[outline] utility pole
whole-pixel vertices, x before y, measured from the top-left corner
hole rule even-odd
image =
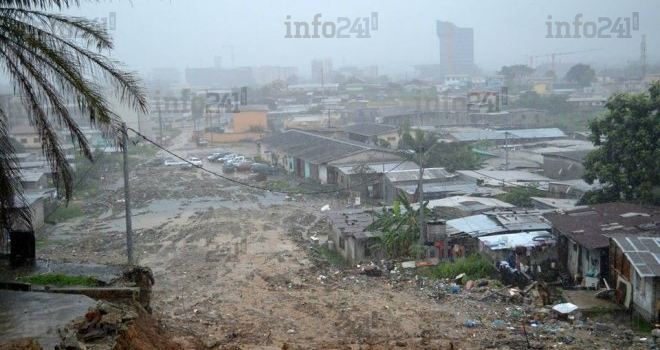
[[[128,139],[126,123],[122,123],[122,143],[123,159],[124,181],[125,203],[126,231],[128,265],[133,265],[133,253],[132,230],[131,212],[130,195],[129,181],[128,158]]]
[[[509,166],[509,156],[508,137],[508,132],[505,132],[505,170],[508,170]]]
[[[163,131],[162,118],[160,105],[158,110],[159,128],[159,144],[162,145],[163,145]]]
[[[426,240],[425,229],[425,222],[423,205],[424,203],[423,180],[424,169],[422,161],[424,159],[422,158],[423,152],[420,147],[419,154],[419,164],[420,168],[419,177],[419,202],[420,208],[419,221],[419,232],[420,230],[419,238],[420,244],[424,244]]]

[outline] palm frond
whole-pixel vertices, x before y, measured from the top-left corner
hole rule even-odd
[[[79,1],[0,1],[0,66],[4,70],[29,113],[29,121],[40,136],[43,152],[52,168],[58,188],[62,188],[67,199],[71,198],[73,173],[60,146],[54,123],[67,129],[80,150],[87,158],[93,159],[86,139],[70,112],[69,106],[74,105],[86,116],[92,125],[102,130],[105,134],[118,140],[121,135],[120,130],[121,118],[113,111],[104,91],[106,85],[111,87],[121,103],[127,105],[139,113],[147,113],[147,103],[140,81],[134,73],[123,70],[119,62],[107,58],[100,52],[112,49],[113,45],[110,37],[105,30],[85,19],[38,11],[77,6]],[[15,175],[12,170],[17,164],[10,159],[15,150],[2,146],[3,162],[0,166],[0,178],[3,182],[2,199],[11,198],[21,193],[21,189],[9,185],[5,180]],[[77,41],[57,36],[53,29],[63,26],[70,28],[75,34]],[[0,144],[9,143],[6,128],[0,134]],[[10,203],[6,201],[1,203],[3,219]],[[37,23],[46,24],[43,29]]]
[[[15,151],[11,143],[6,121],[9,120],[4,110],[0,106],[0,227],[8,229],[15,225],[29,227],[31,222],[31,212],[28,206],[24,205],[27,202],[21,191],[19,162],[15,155]]]

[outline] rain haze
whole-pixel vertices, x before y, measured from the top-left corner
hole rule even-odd
[[[300,67],[302,74],[309,74],[309,62],[316,58],[332,58],[335,66],[350,65],[363,66],[377,64],[390,73],[399,74],[417,64],[430,64],[439,62],[438,38],[436,32],[436,21],[449,21],[457,26],[474,28],[474,61],[477,66],[487,72],[495,72],[505,65],[529,62],[527,56],[590,49],[599,50],[568,57],[563,60],[592,62],[607,65],[639,59],[640,37],[646,33],[648,43],[659,43],[660,23],[656,20],[660,5],[657,1],[514,1],[486,2],[415,1],[410,3],[391,1],[342,1],[288,1],[283,2],[261,1],[239,2],[217,1],[147,1],[141,2],[115,1],[110,3],[84,4],[80,11],[72,12],[90,18],[107,17],[109,12],[116,12],[116,30],[111,32],[115,42],[114,57],[127,63],[132,68],[148,73],[151,68],[172,67],[180,68],[213,66],[213,57],[221,57],[224,67],[275,65]],[[303,39],[285,38],[287,16],[291,16],[291,21],[313,22],[315,14],[321,14],[320,22],[336,22],[338,17],[359,18],[370,17],[372,12],[378,12],[379,25],[369,38],[357,39],[317,38]],[[619,18],[631,17],[633,12],[639,12],[639,28],[630,39],[610,38],[546,38],[548,15],[555,21],[569,22],[572,35],[576,14],[583,14],[581,22],[598,22],[598,17]],[[659,45],[648,45],[647,58],[656,61],[660,55]]]

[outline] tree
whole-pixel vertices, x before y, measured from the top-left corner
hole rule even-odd
[[[590,184],[597,180],[605,187],[595,193],[590,193],[583,198],[583,202],[598,202],[622,200],[644,204],[660,205],[660,82],[656,82],[650,88],[648,93],[613,95],[606,104],[607,112],[605,116],[590,123],[590,140],[599,148],[590,152],[585,159],[585,171],[583,177]]]
[[[419,236],[419,224],[420,210],[424,210],[428,218],[432,214],[428,206],[428,201],[423,203],[421,207],[414,209],[405,196],[398,192],[397,199],[393,203],[392,209],[383,208],[381,212],[373,212],[375,219],[373,223],[367,226],[366,230],[378,232],[376,236],[379,241],[378,246],[384,250],[388,258],[396,258],[408,256],[412,253]]]
[[[530,197],[546,197],[546,193],[534,186],[530,185],[526,186],[516,187],[510,189],[507,193],[498,196],[498,199],[522,208],[529,208],[533,207],[533,203]]]
[[[109,85],[120,102],[141,113],[147,111],[147,102],[139,82],[134,74],[120,69],[117,62],[106,57],[103,52],[114,48],[111,39],[106,31],[90,21],[80,18],[45,12],[54,9],[58,11],[78,5],[80,1],[66,0],[0,0],[0,62],[16,92],[21,95],[24,107],[28,110],[29,122],[40,136],[43,151],[53,171],[55,183],[67,199],[73,192],[73,172],[66,159],[56,132],[56,127],[66,128],[82,154],[89,159],[93,159],[91,150],[84,135],[68,109],[68,105],[74,104],[89,120],[89,122],[117,140],[121,135],[121,119],[112,109],[105,90]],[[12,211],[17,195],[22,202],[22,188],[13,181],[19,174],[19,165],[9,136],[7,111],[0,107],[0,228],[9,228],[14,223],[30,224],[30,213],[27,208],[17,212]],[[72,35],[66,37],[61,36],[62,28],[70,29]]]
[[[523,83],[526,78],[532,75],[535,70],[526,65],[522,65],[518,64],[520,65],[503,66],[499,73],[499,74],[504,76],[506,85],[512,89],[518,90]]]
[[[593,82],[595,81],[595,72],[589,65],[581,64],[577,64],[570,68],[566,75],[566,80],[573,83],[577,84],[583,87],[589,86]]]
[[[417,129],[412,131],[409,125],[405,124],[401,128],[399,132],[400,136],[399,147],[401,150],[412,151],[405,154],[411,161],[420,162],[420,151],[422,164],[426,167],[444,167],[447,171],[464,170],[472,170],[480,168],[483,164],[483,158],[479,155],[473,152],[470,146],[456,143],[450,143],[438,142],[437,137],[431,133],[425,133],[421,130]]]

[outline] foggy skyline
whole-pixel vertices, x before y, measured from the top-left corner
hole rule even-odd
[[[660,2],[639,0],[627,3],[587,1],[509,1],[504,3],[471,1],[460,3],[445,1],[418,1],[408,4],[386,0],[353,2],[345,1],[322,2],[290,1],[276,3],[265,1],[237,2],[198,1],[192,2],[166,1],[83,3],[81,8],[65,12],[90,19],[105,17],[111,12],[116,12],[116,29],[109,31],[116,44],[111,56],[147,76],[153,68],[173,67],[180,69],[214,66],[214,56],[221,56],[224,68],[271,65],[298,67],[302,76],[309,77],[311,60],[317,58],[332,58],[334,67],[378,65],[382,75],[411,69],[414,64],[439,64],[438,38],[436,34],[436,20],[449,21],[460,27],[474,28],[474,63],[486,73],[497,71],[504,65],[529,64],[529,56],[594,49],[598,51],[558,56],[557,62],[602,63],[613,66],[639,60],[641,35],[646,34],[648,63],[655,63],[660,55],[659,41],[660,25],[656,18],[660,12]],[[311,24],[316,14],[321,13],[320,22],[337,22],[337,17],[367,17],[377,11],[379,22],[378,30],[371,30],[371,38],[358,39],[353,35],[347,39],[327,38],[311,39],[286,37],[286,21],[303,21]],[[581,22],[598,22],[598,17],[620,18],[631,17],[633,12],[639,12],[639,31],[631,31],[632,38],[580,38],[547,38],[547,21],[569,22],[572,34],[575,15],[582,13]],[[550,58],[538,58],[534,66],[549,62]]]

